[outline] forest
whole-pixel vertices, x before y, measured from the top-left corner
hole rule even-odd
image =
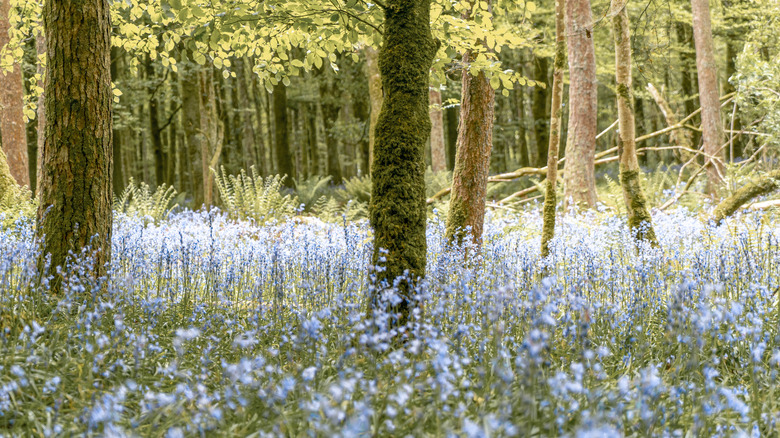
[[[780,209],[780,0],[0,0],[0,437],[100,436],[383,437],[456,437],[777,436],[780,429]]]

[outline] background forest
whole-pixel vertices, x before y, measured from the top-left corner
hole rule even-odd
[[[45,0],[0,0],[0,437],[9,436],[475,437],[768,436],[780,435],[780,230],[775,192],[780,186],[780,3],[776,0],[559,0],[551,3],[514,0]]]

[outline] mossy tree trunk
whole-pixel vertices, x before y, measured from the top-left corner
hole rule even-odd
[[[14,63],[11,71],[7,72],[0,71],[0,132],[2,136],[2,147],[7,157],[11,174],[20,186],[30,186],[26,132],[23,109],[24,105],[24,96],[22,72],[19,63]],[[10,0],[0,0],[0,49],[7,45],[10,39],[8,32],[10,27],[9,19],[10,5]]]
[[[569,111],[564,179],[564,198],[566,203],[572,202],[574,205],[586,208],[593,208],[596,204],[595,171],[595,152],[597,129],[597,88],[595,46],[592,36],[592,17],[590,0],[567,0],[565,16],[568,53],[569,77]]]
[[[768,194],[777,190],[780,188],[780,170],[774,170],[752,181],[751,181],[724,200],[717,206],[713,212],[712,218],[716,223],[720,223],[726,218],[730,216],[742,206],[756,197]]]
[[[379,54],[379,65],[384,93],[384,102],[376,125],[374,160],[372,164],[373,183],[370,210],[370,223],[374,231],[373,265],[383,267],[376,272],[377,287],[370,301],[373,309],[380,307],[398,314],[397,324],[405,324],[417,302],[412,295],[412,283],[425,275],[427,248],[426,235],[425,160],[424,150],[431,128],[429,116],[429,72],[439,44],[432,37],[430,26],[430,0],[388,0],[386,4],[384,42]],[[392,284],[401,276],[407,276],[399,285],[400,302],[388,308],[378,299],[384,283]]]
[[[709,4],[709,0],[691,0],[691,8],[693,19],[693,31],[696,50],[696,62],[698,78],[699,97],[702,109],[701,117],[702,121],[703,150],[706,156],[704,160],[712,160],[707,166],[707,192],[713,195],[722,181],[722,176],[724,168],[722,160],[724,154],[722,147],[724,140],[723,128],[721,122],[717,64],[714,53]]]
[[[112,212],[111,208],[112,178],[112,102],[113,98],[110,70],[111,31],[110,6],[108,0],[49,0],[45,4],[43,11],[47,48],[47,68],[44,88],[45,96],[46,127],[39,195],[38,223],[36,233],[41,240],[43,256],[50,255],[52,267],[64,265],[70,251],[78,254],[83,247],[91,246],[95,256],[94,274],[104,276],[111,252]],[[58,291],[60,279],[55,277],[54,292]]]
[[[475,76],[468,71],[468,67],[477,55],[473,51],[467,51],[463,56],[462,89],[458,141],[446,233],[447,240],[453,243],[460,244],[466,236],[466,229],[470,226],[470,236],[476,245],[480,245],[483,231],[487,186],[492,148],[492,136],[494,120],[495,92],[484,73],[480,71]]]
[[[547,178],[545,186],[545,197],[543,211],[543,225],[541,245],[541,256],[545,259],[549,254],[549,243],[554,236],[557,198],[556,194],[558,177],[557,173],[561,123],[563,108],[562,104],[564,68],[566,60],[565,53],[566,47],[564,21],[565,0],[556,0],[555,14],[556,18],[556,37],[551,104],[550,131],[549,139],[547,169]]]
[[[11,174],[6,155],[0,147],[0,203],[4,202],[6,198],[12,198],[13,195],[17,193],[19,189],[15,180]]]
[[[636,233],[636,237],[657,246],[657,241],[647,203],[640,184],[640,170],[637,158],[635,138],[635,123],[633,109],[630,36],[629,22],[626,8],[627,0],[611,0],[611,11],[615,49],[616,71],[617,101],[619,124],[618,142],[619,153],[620,180],[628,215],[628,224],[632,232]]]

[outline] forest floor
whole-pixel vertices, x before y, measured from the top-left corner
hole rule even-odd
[[[101,436],[521,436],[650,436],[771,435],[779,430],[780,399],[775,389],[780,365],[778,293],[780,289],[780,222],[774,213],[745,213],[717,227],[690,213],[682,209],[653,216],[662,250],[636,245],[622,218],[603,211],[561,219],[549,260],[539,259],[541,218],[537,209],[524,213],[495,212],[487,216],[483,251],[464,263],[464,249],[445,249],[443,220],[435,217],[428,224],[428,274],[419,291],[426,305],[415,321],[410,342],[393,347],[380,319],[366,319],[366,296],[372,240],[366,221],[334,224],[311,220],[258,225],[233,221],[220,214],[182,212],[156,224],[120,214],[115,220],[112,265],[108,279],[93,282],[78,273],[88,269],[89,258],[81,258],[64,273],[67,295],[53,298],[37,284],[37,252],[29,222],[0,233],[0,435],[25,436],[88,435]]]

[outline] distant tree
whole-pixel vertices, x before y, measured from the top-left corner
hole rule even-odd
[[[447,170],[446,159],[446,151],[444,131],[444,127],[441,90],[437,87],[431,87],[429,94],[430,103],[431,107],[430,112],[430,116],[432,127],[430,140],[431,152],[431,167],[434,173]]]
[[[36,233],[42,243],[42,256],[51,256],[51,267],[64,265],[70,252],[78,253],[82,248],[91,247],[95,256],[94,274],[104,276],[111,255],[112,209],[112,91],[110,69],[111,29],[110,6],[108,0],[48,0],[43,11],[47,48],[45,91],[46,128],[39,195],[38,223]],[[55,277],[54,290],[58,291],[60,279]]]
[[[11,174],[20,186],[30,186],[27,145],[25,128],[24,99],[22,72],[19,62],[14,62],[10,65],[0,65],[0,107],[0,129],[2,148],[7,156]],[[0,50],[5,49],[10,41],[9,33],[10,25],[9,21],[10,7],[10,0],[1,0],[0,5]]]

